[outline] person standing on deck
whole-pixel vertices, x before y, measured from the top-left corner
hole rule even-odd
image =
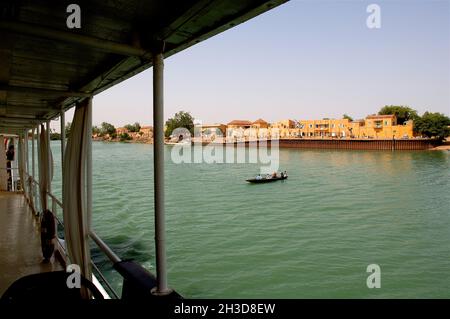
[[[0,141],[5,141],[0,147],[1,148],[0,155],[0,191],[5,191],[8,189],[7,186],[8,176],[6,156],[7,146],[7,139],[0,135]]]
[[[15,155],[14,148],[14,144],[10,143],[8,147],[8,151],[6,152],[7,166],[6,165],[7,170],[8,182],[7,190],[10,191],[12,190],[12,174],[11,169],[12,165],[12,161],[14,161],[14,153]]]

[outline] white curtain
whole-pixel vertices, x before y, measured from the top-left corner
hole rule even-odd
[[[41,205],[42,210],[49,209],[47,199],[47,191],[51,182],[53,178],[53,159],[50,147],[48,143],[47,137],[46,130],[43,124],[41,124],[40,135],[40,140],[38,153],[39,159],[39,189]]]
[[[91,126],[89,118],[89,109],[91,106],[91,99],[85,99],[83,103],[77,105],[75,111],[67,144],[64,157],[64,182],[63,186],[65,238],[70,262],[80,266],[81,274],[91,281],[90,254],[88,240],[90,225],[90,211],[87,210],[86,199],[86,171],[88,144],[91,132]]]
[[[24,137],[20,136],[19,135],[18,152],[18,161],[19,175],[22,189],[25,191],[26,187],[26,182],[24,177],[25,175],[25,150]]]
[[[0,191],[6,191],[7,189],[7,169],[6,150],[5,145],[4,138],[1,134],[0,137]]]
[[[48,171],[48,149],[46,136],[45,129],[44,125],[41,124],[40,133],[40,140],[38,153],[39,159],[39,192],[42,211],[48,209],[47,202],[48,177],[49,176]]]

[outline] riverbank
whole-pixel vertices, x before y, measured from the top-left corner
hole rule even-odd
[[[143,144],[153,144],[153,138],[132,139],[123,139],[117,138],[113,139],[100,137],[93,137],[92,139],[93,141],[108,142],[115,143],[119,142],[124,143]]]
[[[325,149],[335,149],[358,150],[427,150],[434,149],[439,146],[439,141],[434,139],[320,139],[300,138],[276,139],[278,147],[283,148]],[[227,143],[220,142],[212,143],[202,143],[205,145],[215,145],[256,146],[260,143],[257,141],[238,141]],[[272,140],[264,141],[269,148],[272,144]]]
[[[306,139],[291,138],[287,139],[277,139],[279,148],[295,148],[318,149],[337,149],[360,150],[436,150],[440,151],[445,150],[450,150],[450,142],[446,142],[442,145],[438,145],[438,141],[433,139],[407,139],[403,140],[381,139],[350,139],[346,140],[342,139]],[[93,141],[109,142],[113,143],[148,144],[153,144],[153,138],[129,139],[93,137]],[[257,141],[245,141],[240,142],[202,142],[204,146],[208,145],[239,146],[253,146],[260,143]],[[267,146],[271,147],[271,140],[266,140]],[[166,145],[178,144],[165,141]]]
[[[450,142],[447,142],[443,144],[435,147],[430,150],[444,151],[446,150],[449,151],[450,151]]]

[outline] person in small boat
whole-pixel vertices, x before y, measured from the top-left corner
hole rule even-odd
[[[281,178],[284,178],[284,173],[282,171],[280,175],[281,175]]]
[[[284,175],[283,175],[286,179],[287,177],[287,173],[288,172],[284,171]]]
[[[256,180],[261,180],[262,178],[262,177],[259,173],[256,177]]]
[[[277,178],[277,172],[275,172],[272,174],[272,178]]]

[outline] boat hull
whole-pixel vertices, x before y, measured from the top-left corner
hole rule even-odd
[[[246,181],[250,183],[266,183],[273,182],[281,180],[284,180],[288,178],[286,177],[275,177],[277,178],[272,178],[266,179],[268,178],[258,179],[247,179]]]

